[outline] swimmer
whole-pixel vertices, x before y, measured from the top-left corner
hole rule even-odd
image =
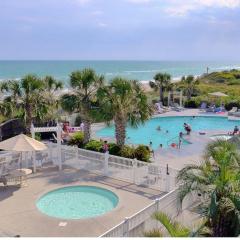
[[[163,148],[163,145],[161,144],[158,146],[161,148]]]
[[[167,131],[166,129],[166,133],[169,133],[168,129]]]
[[[190,125],[186,123],[184,123],[184,128],[187,133],[187,135],[191,135],[190,134],[192,130]]]
[[[235,126],[232,134],[234,135],[238,133],[239,131],[239,130],[238,126]]]
[[[155,158],[154,150],[153,150],[152,146],[153,144],[151,140],[149,144],[150,153],[152,154],[153,158]]]
[[[161,127],[159,125],[156,129],[157,131],[161,131]]]

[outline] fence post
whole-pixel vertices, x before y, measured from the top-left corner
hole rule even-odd
[[[109,157],[109,153],[107,150],[104,155],[104,175],[107,176],[108,174],[108,167]]]
[[[136,184],[136,173],[137,165],[136,158],[134,158],[133,161],[133,183]]]
[[[170,191],[170,178],[171,180],[170,175],[168,165],[167,163],[166,172],[166,182],[165,191],[168,192]]]
[[[35,135],[34,126],[32,122],[31,124],[31,128],[30,129],[32,138],[35,139]]]
[[[53,164],[53,151],[52,142],[49,142],[49,150],[48,148],[49,152],[49,159]]]
[[[158,199],[155,199],[155,206],[156,204],[155,208],[156,210],[154,211],[158,212],[159,210],[159,206],[160,198],[156,198]],[[156,227],[155,225],[156,229],[159,227],[159,222],[158,221],[154,221],[156,222]]]
[[[62,130],[60,125],[59,124],[58,122],[57,127],[57,144],[58,158],[59,170],[62,170],[62,156],[61,137]]]
[[[36,152],[35,151],[31,152],[33,153],[33,173],[37,172],[36,171]]]
[[[158,197],[156,200],[155,198],[156,210],[157,211],[159,211],[159,203],[160,199]]]
[[[129,219],[130,218],[126,217],[125,216],[124,225],[123,237],[128,237],[129,233]]]

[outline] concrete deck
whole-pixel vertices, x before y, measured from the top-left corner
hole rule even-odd
[[[91,173],[81,170],[65,169],[60,172],[53,168],[45,168],[40,172],[36,173],[29,178],[27,187],[20,188],[14,187],[0,187],[0,235],[8,235],[12,236],[19,235],[23,237],[96,237],[123,221],[125,217],[130,216],[148,205],[155,199],[164,195],[164,193],[154,190],[138,186]],[[47,192],[57,188],[71,185],[86,185],[103,187],[112,191],[118,195],[119,199],[119,204],[114,210],[101,216],[84,220],[63,220],[54,218],[43,214],[37,209],[35,204],[38,198]],[[62,221],[67,226],[59,226]]]

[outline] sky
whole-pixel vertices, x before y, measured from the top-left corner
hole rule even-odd
[[[0,59],[5,60],[15,59],[20,60],[32,59],[77,60],[165,60],[240,60],[240,0],[36,0],[0,0]]]

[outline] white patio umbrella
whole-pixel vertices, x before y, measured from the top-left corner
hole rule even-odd
[[[209,95],[217,97],[225,97],[229,96],[221,92],[214,92],[212,93],[208,93]]]
[[[38,141],[23,134],[21,134],[16,136],[1,142],[0,143],[0,149],[10,151],[14,151],[21,152],[21,159],[22,157],[22,152],[29,152],[42,151],[47,149],[47,146],[41,142]],[[33,163],[35,169],[35,157]]]

